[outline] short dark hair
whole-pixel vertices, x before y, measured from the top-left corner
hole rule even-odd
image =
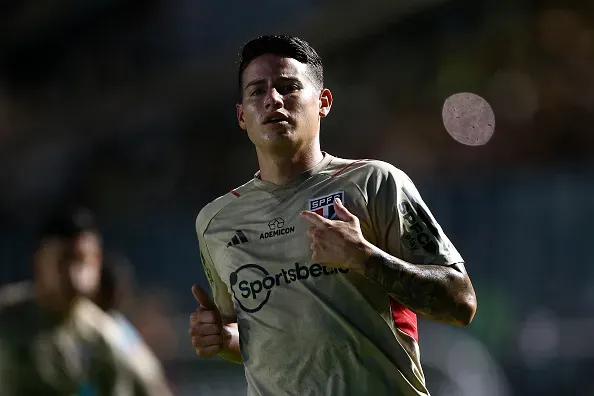
[[[243,73],[249,64],[256,58],[265,54],[271,54],[291,58],[308,65],[310,74],[315,85],[319,89],[323,88],[324,80],[323,66],[322,59],[311,45],[307,42],[299,37],[284,35],[264,35],[247,42],[241,49],[238,74],[238,84],[240,95],[243,87]]]
[[[99,231],[94,214],[88,208],[81,206],[66,206],[51,213],[47,220],[41,227],[40,232],[40,238],[50,237],[71,238],[85,232],[93,232],[99,234]]]

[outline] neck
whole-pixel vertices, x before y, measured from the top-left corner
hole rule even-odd
[[[267,152],[257,149],[257,153],[260,172],[260,178],[264,181],[270,182],[279,185],[283,185],[297,176],[318,164],[324,157],[320,147],[319,140],[317,139],[308,146],[308,147],[296,150],[292,152],[277,153]]]

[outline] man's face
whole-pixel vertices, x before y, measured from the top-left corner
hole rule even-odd
[[[73,299],[79,296],[85,296],[91,298],[96,294],[100,281],[101,249],[99,237],[93,233],[83,233],[73,238],[47,238],[43,240],[35,258],[35,280],[36,286],[48,303],[60,310],[67,309]]]
[[[273,150],[294,149],[308,144],[318,137],[320,118],[326,116],[330,110],[332,102],[332,96],[329,90],[317,88],[308,72],[308,66],[294,59],[270,54],[265,54],[253,60],[243,72],[242,103],[237,105],[237,115],[240,127],[247,131],[249,137],[258,150]]]

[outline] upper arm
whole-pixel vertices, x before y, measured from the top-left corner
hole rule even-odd
[[[232,297],[229,292],[227,286],[223,281],[217,271],[211,256],[203,233],[198,228],[198,237],[201,259],[204,271],[211,288],[213,300],[219,310],[224,321],[229,322],[234,322],[236,317]]]
[[[458,263],[464,263],[462,257],[446,235],[424,201],[415,185],[405,173],[391,166],[383,172],[374,189],[375,194],[369,197],[370,207],[378,239],[383,242],[384,246],[378,246],[389,253],[409,263],[421,264],[452,265]]]

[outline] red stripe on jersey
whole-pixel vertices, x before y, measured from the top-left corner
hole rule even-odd
[[[418,330],[417,315],[409,309],[405,307],[399,303],[394,299],[390,296],[390,303],[392,315],[393,320],[396,327],[405,333],[411,336],[418,342]]]
[[[229,191],[235,196],[238,197],[240,197],[240,194],[236,191],[232,189],[232,190]]]
[[[347,169],[353,165],[362,161],[365,161],[365,159],[361,159],[354,161],[342,168],[330,176],[336,176],[343,172]]]

